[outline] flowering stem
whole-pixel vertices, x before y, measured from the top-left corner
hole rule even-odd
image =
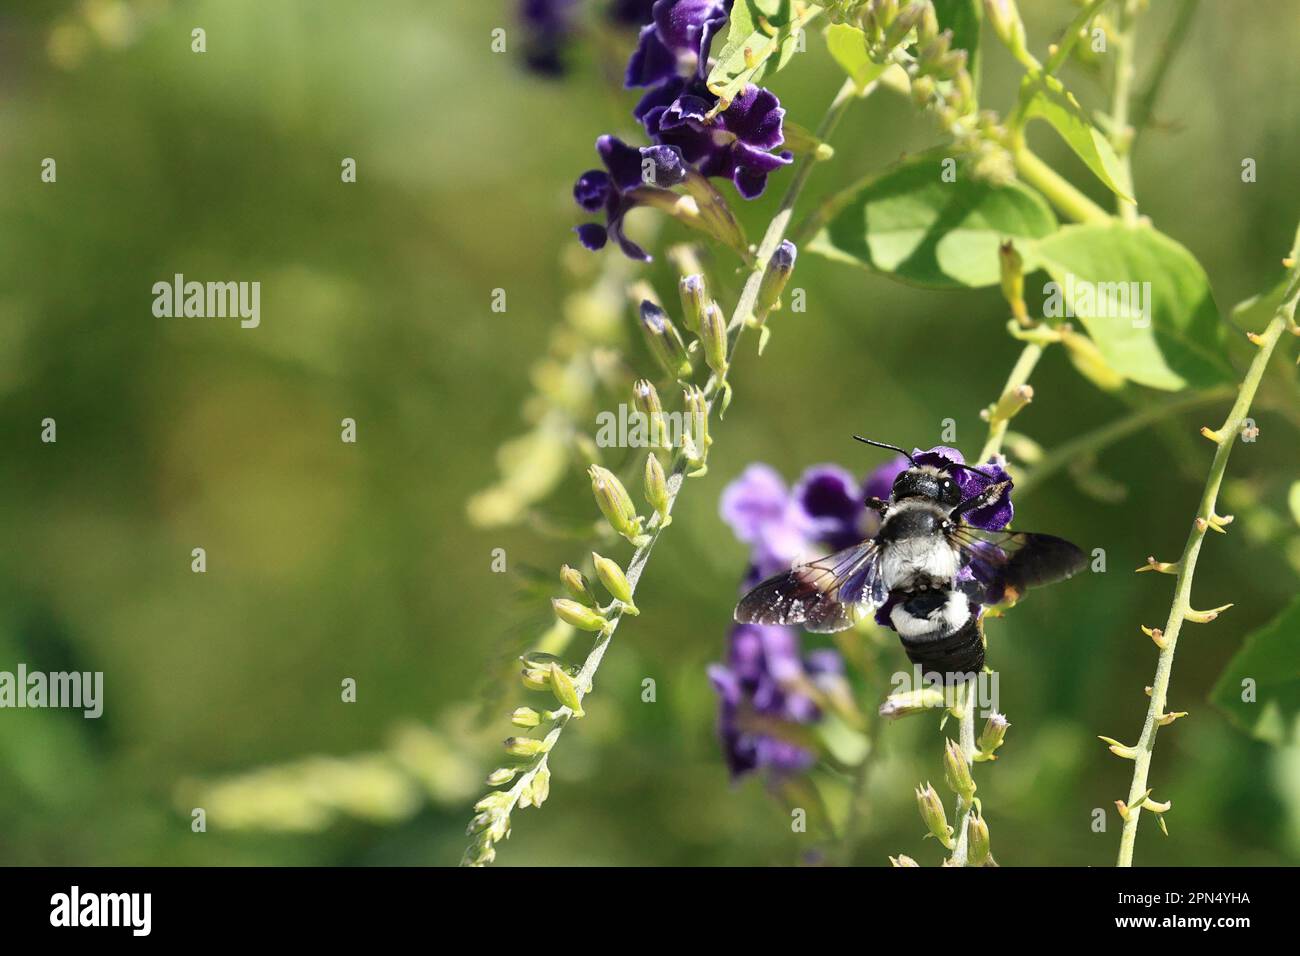
[[[1028,379],[1042,355],[1044,346],[1029,341],[1024,347],[1008,378],[1001,395],[1006,396],[1027,386]],[[990,415],[988,436],[984,445],[976,460],[982,462],[999,453],[1010,421],[1010,415],[999,415],[996,411]]]
[[[730,338],[728,357],[734,355],[757,299],[765,265],[783,239],[794,206],[816,160],[810,154],[801,160],[777,213],[769,225],[757,251],[754,267],[747,277],[727,329]],[[626,578],[633,598],[653,549],[664,529],[665,522],[682,488],[690,463],[684,448],[678,448],[666,479],[667,505],[662,511],[655,510],[645,528],[648,538],[634,553],[626,569]],[[542,740],[541,751],[519,775],[496,809],[497,813],[509,817],[540,775],[547,773],[550,752],[574,715],[573,707],[562,706],[554,711],[554,724]],[[607,614],[607,622],[598,633],[594,645],[573,681],[579,704],[590,693],[599,666],[625,613],[625,605],[616,603]],[[827,140],[856,93],[852,81],[847,81],[833,100],[817,131],[818,139]],[[724,379],[716,374],[711,377],[704,390],[710,413],[722,390]],[[475,862],[470,848],[462,863]]]
[[[975,680],[971,679],[966,683],[963,695],[963,707],[959,725],[959,736],[958,741],[961,751],[969,766],[973,768],[976,749],[975,726],[975,717],[976,687]],[[952,857],[952,864],[956,866],[966,866],[968,855],[968,821],[974,809],[974,800],[958,797],[955,834],[956,842]]]
[[[1214,434],[1217,447],[1198,509],[1181,558],[1178,563],[1174,597],[1166,624],[1158,642],[1160,650],[1147,713],[1139,741],[1133,749],[1134,771],[1128,799],[1123,810],[1124,822],[1117,862],[1117,866],[1131,866],[1138,824],[1142,810],[1149,797],[1147,781],[1157,730],[1171,718],[1166,712],[1168,690],[1181,623],[1190,618],[1208,620],[1212,617],[1192,610],[1190,600],[1193,578],[1203,539],[1212,522],[1223,523],[1215,511],[1218,493],[1233,445],[1237,439],[1267,365],[1282,334],[1293,324],[1300,291],[1300,266],[1294,262],[1300,242],[1300,230],[1290,257],[1291,279],[1287,291],[1265,331],[1253,339],[1258,348],[1237,392],[1237,397],[1224,423]]]

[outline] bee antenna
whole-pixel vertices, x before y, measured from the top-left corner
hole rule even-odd
[[[894,451],[899,453],[906,457],[913,467],[917,467],[917,463],[911,454],[897,446],[869,439],[855,434],[853,438],[861,442],[872,446]]]
[[[997,477],[979,468],[962,463],[953,462],[954,465],[965,470],[974,472],[986,478],[991,482],[999,480]]]

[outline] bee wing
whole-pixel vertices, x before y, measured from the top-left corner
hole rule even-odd
[[[949,535],[949,540],[962,554],[962,566],[970,568],[975,580],[966,590],[974,600],[984,604],[995,604],[1007,600],[1016,601],[1027,588],[1041,586],[1069,578],[1087,565],[1087,559],[1083,552],[1069,541],[1050,535],[1026,532],[988,531],[961,523]]]
[[[790,571],[776,575],[762,582],[745,595],[737,605],[733,616],[737,622],[770,625],[800,625],[813,632],[828,633],[846,629],[867,613],[882,605],[888,597],[880,572],[879,550],[873,539],[820,559],[798,564]]]

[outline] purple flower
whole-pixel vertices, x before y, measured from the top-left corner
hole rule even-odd
[[[719,512],[741,542],[750,544],[753,574],[761,578],[789,568],[796,558],[818,546],[834,551],[848,547],[875,533],[879,521],[877,513],[864,506],[868,497],[886,497],[896,475],[908,466],[906,459],[901,456],[872,472],[861,486],[847,471],[835,465],[820,465],[807,469],[792,489],[788,489],[778,473],[768,465],[753,464],[723,490]]]
[[[623,217],[638,204],[631,192],[644,184],[643,175],[648,172],[648,178],[658,186],[671,186],[681,182],[686,174],[686,167],[679,150],[669,146],[632,147],[615,137],[606,135],[597,140],[596,147],[604,165],[604,170],[587,170],[576,180],[573,191],[575,202],[587,212],[605,211],[605,224],[585,223],[574,229],[585,248],[596,250],[603,248],[609,238],[613,238],[625,255],[635,260],[650,261],[651,257],[638,245],[623,234]]]
[[[797,687],[825,675],[842,673],[843,666],[835,650],[822,650],[801,658],[798,632],[786,627],[745,624],[734,626],[728,639],[727,664],[712,665],[707,673],[720,699],[718,731],[727,764],[733,779],[760,768],[782,775],[806,771],[816,760],[814,753],[788,737],[770,733],[774,723],[795,725],[815,723],[822,716],[814,701]]]
[[[638,45],[627,65],[625,83],[626,87],[651,86],[681,76],[703,76],[712,39],[727,21],[729,5],[715,0],[657,0],[652,7],[651,22],[641,29]]]
[[[1011,498],[1011,479],[1005,468],[1005,458],[998,456],[980,466],[967,466],[960,450],[944,446],[937,446],[927,451],[914,450],[913,457],[918,464],[942,468],[956,482],[964,498],[973,497],[989,485],[1006,481],[1008,486],[991,503],[965,514],[962,519],[972,526],[986,530],[999,530],[1007,526],[1013,518],[1014,510]]]
[[[764,191],[768,174],[793,161],[790,152],[771,153],[784,142],[782,127],[785,112],[774,93],[751,84],[741,91],[726,109],[709,119],[709,114],[718,100],[698,81],[672,80],[647,93],[634,112],[653,141],[679,147],[686,161],[696,165],[702,175],[731,179],[744,199],[753,199]]]
[[[529,69],[542,75],[557,76],[564,72],[563,52],[573,32],[575,0],[520,0],[518,9],[524,30],[524,60]]]

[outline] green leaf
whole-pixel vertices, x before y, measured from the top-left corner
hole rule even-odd
[[[827,45],[832,57],[853,80],[859,94],[864,93],[868,85],[880,76],[886,68],[886,64],[878,64],[870,59],[867,53],[866,38],[862,30],[847,24],[832,24],[826,32]]]
[[[955,182],[944,182],[944,157],[931,153],[907,161],[863,185],[854,186],[833,200],[836,212],[810,245],[810,249],[835,260],[850,262],[912,284],[941,289],[991,286],[1000,282],[999,243],[1007,238],[1023,241],[1049,235],[1058,225],[1045,200],[1026,186],[1013,182],[1002,185],[974,180],[966,166],[957,165]]]
[[[1288,273],[1275,286],[1238,303],[1232,310],[1232,321],[1243,331],[1262,332],[1274,316],[1290,284],[1291,279]]]
[[[750,83],[757,84],[765,77],[783,68],[794,54],[804,25],[819,13],[819,8],[810,5],[800,14],[793,13],[791,0],[736,0],[731,11],[725,44],[716,55],[716,62],[707,79],[706,87],[727,104]]]
[[[968,51],[967,68],[976,83],[980,74],[978,67],[979,44],[982,14],[982,0],[932,0],[940,30],[951,29],[953,34],[952,47]]]
[[[1194,257],[1183,246],[1148,226],[1131,227],[1117,223],[1068,226],[1022,250],[1027,262],[1045,268],[1057,285],[1056,291],[1046,289],[1045,315],[1079,319],[1110,366],[1129,380],[1155,388],[1174,391],[1188,386],[1207,387],[1235,381],[1235,374],[1224,356],[1226,329],[1219,317],[1207,276]]]
[[[1040,118],[1046,120],[1089,168],[1112,192],[1125,199],[1132,200],[1121,185],[1125,176],[1122,165],[1108,139],[1095,127],[1073,95],[1068,92],[1056,77],[1030,74],[1022,82],[1021,97],[1031,97],[1025,115],[1026,119]]]
[[[1238,727],[1255,738],[1277,745],[1292,745],[1300,743],[1300,597],[1298,597],[1271,622],[1247,637],[1243,645],[1228,663],[1211,693],[1211,701]],[[1245,680],[1253,681],[1254,701],[1242,700]]]

